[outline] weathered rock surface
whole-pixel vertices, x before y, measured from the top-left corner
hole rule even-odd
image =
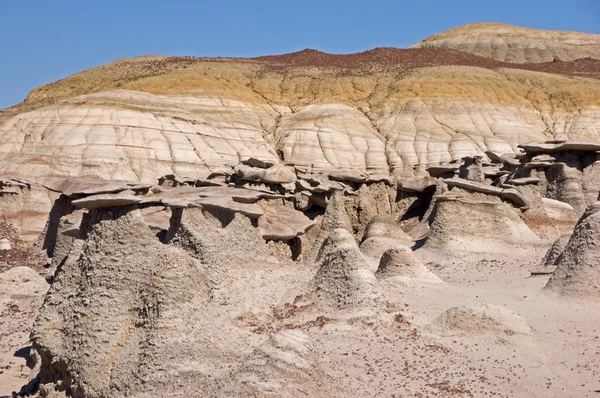
[[[359,310],[372,303],[379,293],[379,286],[374,275],[375,269],[372,264],[360,251],[353,236],[347,231],[343,229],[335,229],[328,235],[319,251],[317,261],[320,265],[319,271],[314,276],[308,296],[317,306],[348,309],[352,311]]]
[[[7,237],[13,248],[0,251],[0,268],[28,265],[44,273],[51,285],[31,334],[42,396],[57,397],[322,396],[471,396],[483,391],[492,396],[547,395],[550,388],[583,396],[590,393],[600,361],[589,353],[597,352],[598,285],[595,222],[598,205],[590,206],[573,233],[555,241],[540,268],[540,259],[553,238],[571,230],[576,218],[600,192],[598,129],[600,117],[600,60],[515,65],[446,49],[426,48],[408,50],[378,49],[359,54],[333,55],[312,51],[242,60],[151,57],[117,61],[34,90],[25,102],[0,114],[14,116],[0,127],[0,180],[0,238]],[[20,305],[42,299],[29,288],[45,281],[28,267],[16,288],[0,274],[0,301],[9,300],[0,325],[0,360],[0,396],[7,373],[27,383],[27,365],[11,366],[31,351],[13,351],[13,336],[24,336],[36,309]],[[586,299],[584,311],[562,296],[538,293],[549,276],[548,289]],[[39,235],[31,251],[20,251],[33,236]],[[577,333],[563,333],[577,324]],[[501,304],[464,304],[483,301]]]
[[[314,226],[314,222],[300,212],[280,205],[271,205],[263,201],[261,205],[264,212],[263,216],[258,219],[258,227],[264,240],[290,240],[305,233],[309,229]]]
[[[566,233],[557,238],[547,252],[542,261],[543,266],[554,266],[559,259],[567,245],[571,237],[572,233]]]
[[[598,239],[600,239],[600,202],[595,202],[587,208],[585,212],[578,222],[567,244],[561,254],[554,262],[557,268],[547,285],[547,289],[554,290],[566,295],[584,297],[589,296],[599,298],[600,294],[600,257],[600,251],[597,246]]]

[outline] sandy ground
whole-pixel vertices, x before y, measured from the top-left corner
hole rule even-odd
[[[420,249],[415,252],[446,284],[429,284],[416,281],[381,283],[382,295],[371,315],[333,316],[327,324],[305,329],[312,342],[325,377],[335,389],[331,396],[430,397],[595,397],[600,389],[600,302],[562,297],[542,290],[549,277],[530,277],[528,270],[540,262],[546,248],[531,249],[529,257],[512,258],[495,254],[444,253]],[[9,395],[27,382],[29,371],[26,363],[29,329],[44,292],[38,284],[18,295],[13,287],[4,287],[0,349],[0,396]],[[531,328],[531,334],[497,332],[507,325],[500,324],[498,330],[451,330],[436,326],[435,320],[448,309],[468,303],[490,303],[509,309],[523,318]],[[32,284],[28,276],[20,276],[12,283]]]
[[[30,350],[29,334],[39,308],[42,304],[44,296],[49,286],[42,276],[33,269],[26,267],[14,267],[0,273],[0,396],[11,396],[13,391],[19,391],[23,385],[27,383],[30,375],[30,370],[33,366],[30,356]]]

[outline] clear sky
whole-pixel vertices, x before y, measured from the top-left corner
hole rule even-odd
[[[32,88],[70,75],[76,72],[121,58],[147,54],[244,57],[291,52],[309,48],[335,53],[350,53],[383,46],[406,47],[438,32],[470,22],[498,22],[543,29],[572,30],[600,34],[600,0],[430,0],[394,1],[372,0],[368,1],[340,0],[214,0],[210,1],[156,0],[106,0],[98,1],[76,0],[0,0],[0,109],[22,101]]]

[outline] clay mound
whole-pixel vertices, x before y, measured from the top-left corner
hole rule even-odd
[[[441,48],[454,49],[502,61],[517,63],[533,63],[559,61],[570,61],[582,58],[592,57],[600,59],[600,35],[565,31],[540,30],[495,23],[475,23],[458,27],[432,36],[413,46],[417,48]]]
[[[440,328],[444,333],[451,334],[471,335],[471,336],[491,334],[503,337],[517,335],[530,335],[532,332],[531,328],[522,317],[510,310],[493,304],[485,303],[471,303],[460,306],[451,308],[438,317],[431,325]]]
[[[343,308],[357,308],[371,303],[379,295],[379,288],[374,273],[376,269],[376,264],[366,258],[360,251],[352,235],[344,229],[335,229],[326,238],[316,259],[321,266],[311,282],[309,297],[317,306]]]
[[[453,194],[438,197],[431,226],[430,234],[425,247],[433,249],[443,248],[471,252],[491,252],[506,253],[509,248],[511,253],[519,249],[527,249],[534,245],[542,244],[543,242],[522,220],[511,205],[489,196],[483,197],[470,194]]]
[[[308,396],[306,397],[326,397],[330,395],[324,390],[324,376],[317,365],[316,355],[313,350],[310,337],[301,331],[291,330],[279,332],[271,336],[249,356],[233,374],[228,381],[213,397],[291,397]]]
[[[366,227],[365,232],[360,247],[361,251],[368,256],[379,260],[386,250],[398,245],[411,247],[414,243],[414,239],[401,229],[394,219],[386,215],[380,215],[373,218]]]
[[[550,248],[546,253],[543,259],[542,264],[545,266],[551,266],[555,265],[561,255],[566,247],[571,237],[572,233],[566,233],[557,238],[554,242]]]
[[[546,289],[557,291],[562,294],[571,296],[600,298],[600,250],[597,244],[600,240],[600,202],[595,202],[588,207],[578,222],[566,246],[556,261],[556,270],[546,285]]]
[[[410,248],[403,246],[398,246],[389,249],[382,255],[376,275],[379,278],[385,279],[390,278],[400,279],[404,281],[409,281],[414,280],[432,283],[443,283],[443,281],[433,273],[427,269],[421,261]]]

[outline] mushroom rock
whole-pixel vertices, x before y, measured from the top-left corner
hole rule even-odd
[[[511,202],[516,206],[526,210],[529,207],[529,203],[526,197],[516,188],[501,188],[490,185],[458,178],[448,178],[443,180],[450,187],[456,187],[470,191],[475,192],[483,193],[500,197]]]
[[[404,231],[392,217],[384,215],[380,215],[373,218],[367,226],[360,246],[362,252],[371,257],[379,259],[383,253],[389,248],[398,245],[403,245],[411,247],[414,243],[414,239]]]
[[[492,252],[505,253],[508,249],[512,252],[522,249],[530,250],[532,245],[539,245],[543,242],[524,222],[510,204],[501,202],[498,198],[483,199],[475,194],[461,193],[457,194],[450,191],[437,197],[436,203],[432,216],[429,236],[425,244],[427,248],[481,252]]]

